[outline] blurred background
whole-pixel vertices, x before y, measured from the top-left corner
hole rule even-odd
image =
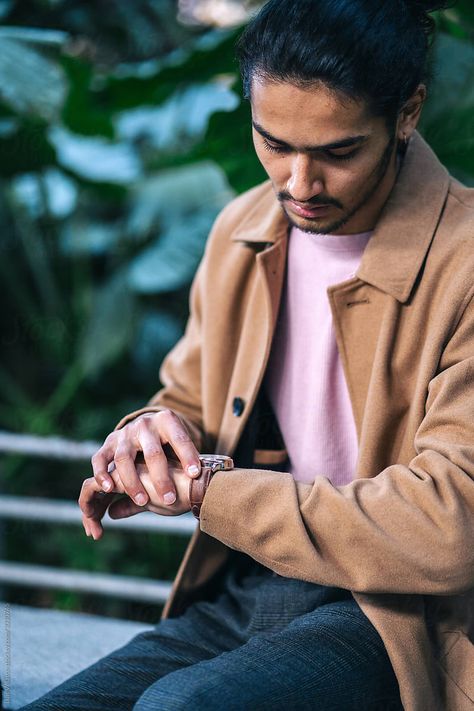
[[[5,441],[17,434],[101,442],[124,414],[144,404],[159,387],[158,370],[163,357],[180,337],[187,318],[189,288],[215,215],[232,197],[265,178],[252,149],[249,106],[243,100],[232,46],[248,16],[262,3],[233,0],[95,0],[0,0],[0,429]],[[0,557],[5,561],[53,566],[59,569],[122,574],[171,581],[186,544],[186,538],[150,532],[108,531],[100,543],[93,543],[77,525],[16,520],[0,521]],[[434,50],[435,77],[420,130],[453,175],[474,187],[474,4],[464,0],[436,17],[441,32]],[[0,495],[76,501],[83,479],[91,475],[90,464],[59,457],[34,457],[0,451]],[[160,606],[77,591],[11,583],[1,589],[2,600],[149,621],[157,618]]]

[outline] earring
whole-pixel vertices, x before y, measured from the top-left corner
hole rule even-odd
[[[405,148],[408,147],[409,139],[405,133],[403,135],[403,139]]]

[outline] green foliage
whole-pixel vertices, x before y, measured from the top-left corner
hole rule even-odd
[[[435,48],[435,78],[429,99],[423,113],[422,130],[426,138],[441,160],[454,175],[465,182],[474,185],[474,83],[472,79],[472,68],[474,64],[474,44],[447,34],[441,34]]]
[[[135,352],[144,353],[147,334],[144,328],[154,310],[154,340],[158,355],[165,355],[156,340],[161,319],[165,348],[171,347],[184,326],[189,285],[201,257],[208,232],[217,213],[234,194],[218,163],[195,158],[206,155],[206,128],[214,112],[232,112],[240,102],[221,76],[220,51],[228,69],[231,43],[228,34],[186,51],[185,63],[158,62],[146,79],[124,78],[121,67],[106,70],[69,53],[67,43],[44,59],[40,31],[36,31],[35,44],[14,55],[20,76],[29,78],[28,89],[3,95],[4,130],[2,164],[4,179],[3,219],[14,231],[4,247],[8,254],[9,313],[4,314],[6,331],[12,328],[9,314],[16,314],[18,335],[5,351],[5,394],[9,407],[0,411],[0,425],[8,429],[73,434],[85,413],[71,408],[79,392],[96,392],[97,382],[108,376],[112,364],[129,382],[129,393],[134,391],[141,372],[127,376]],[[108,416],[92,437],[105,435],[126,405],[116,394],[124,389],[110,386]],[[139,405],[159,384],[156,378],[159,362],[155,362],[153,383],[145,379],[135,401]],[[40,324],[47,317],[61,324],[54,344]],[[33,55],[50,70],[39,82],[32,82]],[[28,358],[30,375],[25,402],[15,395],[25,382],[24,365]],[[47,92],[56,100],[47,121],[42,95]],[[164,308],[173,292],[175,308]],[[36,343],[31,343],[30,330],[34,328]],[[92,399],[88,408],[95,410],[97,403]],[[27,67],[22,71],[23,56]]]
[[[446,11],[437,14],[438,23],[440,28],[445,34],[449,34],[455,37],[472,41],[474,38],[474,7],[471,0],[457,0],[453,7]]]

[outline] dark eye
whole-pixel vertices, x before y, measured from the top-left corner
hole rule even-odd
[[[267,150],[270,152],[282,154],[282,153],[286,153],[288,149],[286,147],[282,146],[276,146],[270,143],[264,138],[263,137],[262,141],[265,148]]]
[[[326,155],[329,159],[337,161],[347,161],[352,159],[358,153],[358,149],[357,149],[348,153],[340,154],[339,154],[329,151],[326,152]]]

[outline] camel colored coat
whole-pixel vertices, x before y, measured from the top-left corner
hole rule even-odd
[[[118,428],[141,412],[171,408],[183,418],[199,450],[234,455],[238,469],[216,474],[204,499],[200,525],[188,547],[164,615],[177,615],[192,601],[206,594],[232,548],[245,553],[281,575],[351,590],[355,600],[381,635],[395,671],[406,711],[465,711],[474,709],[474,193],[453,179],[417,133],[411,141],[395,187],[372,236],[356,276],[328,290],[339,350],[349,389],[360,447],[356,478],[348,485],[336,487],[319,471],[312,485],[297,483],[284,470],[286,452],[273,415],[264,402],[261,388],[277,317],[287,255],[288,224],[268,182],[249,191],[227,206],[216,221],[191,291],[191,313],[185,334],[164,361],[160,375],[163,386],[146,407],[123,418]]]

